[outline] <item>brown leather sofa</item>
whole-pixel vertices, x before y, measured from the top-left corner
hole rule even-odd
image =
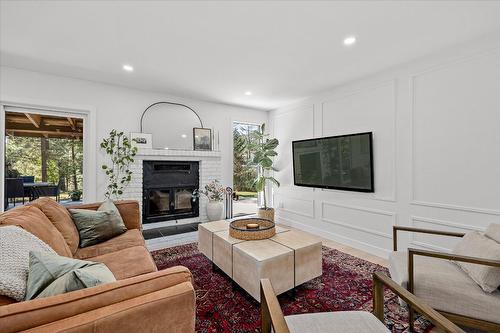
[[[17,225],[30,232],[48,244],[60,255],[104,263],[112,271],[116,278],[116,282],[45,298],[19,302],[4,296],[0,296],[0,332],[5,333],[22,331],[27,332],[172,332],[180,333],[194,332],[195,316],[195,294],[192,283],[192,276],[187,268],[179,266],[159,271],[146,247],[140,229],[139,204],[135,201],[124,200],[115,202],[128,230],[123,234],[102,243],[84,248],[79,248],[79,238],[77,230],[67,209],[51,199],[41,198],[27,205],[13,209],[0,215],[0,227],[6,225]],[[86,209],[97,209],[100,203],[77,206]]]

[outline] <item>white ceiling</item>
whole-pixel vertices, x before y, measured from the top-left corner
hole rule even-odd
[[[379,1],[333,2],[289,1],[217,2],[115,1],[1,1],[0,36],[1,65],[11,66],[139,88],[193,98],[265,109],[273,109],[350,80],[373,73],[449,46],[500,30],[500,1],[421,1],[409,2]],[[341,42],[347,35],[356,35],[359,43],[347,49]],[[134,73],[123,72],[123,63],[134,65]],[[246,90],[253,91],[252,97],[243,95]]]

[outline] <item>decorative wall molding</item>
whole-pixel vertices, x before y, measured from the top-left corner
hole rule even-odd
[[[336,101],[350,97],[383,87],[392,86],[393,114],[393,172],[393,182],[392,195],[389,197],[381,197],[374,193],[350,193],[351,196],[362,197],[366,199],[389,202],[397,202],[397,133],[397,79],[394,78],[390,80],[384,80],[380,82],[357,89],[352,90],[341,95],[330,98],[325,101],[321,102],[320,114],[321,126],[320,128],[321,136],[325,136],[324,129],[324,105],[328,102]],[[324,191],[332,191],[336,193],[345,194],[347,192],[327,189],[321,189]]]
[[[409,76],[409,85],[410,89],[409,93],[410,97],[410,166],[410,204],[415,205],[468,212],[492,215],[500,215],[500,210],[478,207],[466,206],[446,203],[434,202],[430,202],[423,200],[417,200],[415,193],[415,149],[416,151],[415,130],[416,100],[416,85],[415,80],[419,77],[431,73],[440,71],[456,65],[463,64],[481,57],[486,56],[493,55],[499,52],[500,48],[494,48],[496,49],[476,53],[472,55],[469,55],[451,60],[415,73]]]
[[[278,209],[284,212],[285,212],[301,216],[314,219],[315,217],[315,200],[311,199],[303,199],[281,194],[275,194],[275,197],[279,197],[286,198],[293,200],[301,201],[306,203],[311,204],[311,208],[312,214],[310,214],[292,209],[280,207],[276,209]]]
[[[386,259],[391,251],[387,249],[376,246],[354,239],[347,237],[321,229],[311,225],[302,223],[297,221],[279,216],[277,221],[283,220],[287,223],[286,225],[305,231],[318,236],[324,238],[362,250],[375,255],[379,256]]]
[[[417,227],[416,222],[421,222],[443,226],[461,229],[471,231],[484,231],[484,229],[475,226],[456,223],[454,222],[437,219],[415,216],[410,216],[409,221],[410,226]],[[410,237],[410,244],[434,250],[443,251],[449,251],[449,249],[432,244],[415,240],[415,233],[409,233]]]
[[[357,211],[368,212],[366,213],[381,215],[390,217],[392,222],[391,223],[392,226],[397,225],[397,215],[395,212],[391,212],[374,209],[358,206],[347,205],[335,203],[327,202],[322,201],[321,206],[321,215],[320,217],[321,221],[333,224],[338,225],[351,229],[375,235],[389,239],[392,239],[392,234],[386,233],[381,232],[376,230],[365,228],[360,227],[350,224],[336,220],[331,219],[325,216],[324,211],[324,206],[331,206],[354,210]]]

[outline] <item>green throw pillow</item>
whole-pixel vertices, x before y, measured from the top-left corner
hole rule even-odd
[[[30,251],[29,256],[29,268],[26,295],[24,300],[52,296],[116,281],[115,277],[109,269],[102,263],[79,260],[48,253]]]
[[[107,200],[99,207],[97,211],[93,210],[79,209],[69,209],[80,236],[80,247],[85,247],[97,244],[124,233],[127,229],[117,208],[111,200]]]

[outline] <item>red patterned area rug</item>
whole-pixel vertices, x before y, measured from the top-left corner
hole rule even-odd
[[[197,295],[196,326],[196,331],[202,333],[216,332],[221,333],[236,333],[259,332],[260,323],[259,304],[243,290],[237,287],[233,290],[230,278],[220,270],[212,271],[212,263],[202,254],[198,251],[196,242],[152,252],[153,257],[159,269],[180,265],[188,267],[194,276],[194,287]],[[359,310],[372,311],[372,273],[378,271],[388,272],[386,268],[358,258],[334,249],[323,247],[323,275],[296,288],[295,293],[289,292],[283,294],[278,297],[285,315],[319,312]],[[391,291],[386,291],[385,300],[386,325],[395,333],[408,332],[407,311],[399,305],[398,299]],[[424,320],[417,320],[416,325],[416,332],[429,332],[432,326]]]

